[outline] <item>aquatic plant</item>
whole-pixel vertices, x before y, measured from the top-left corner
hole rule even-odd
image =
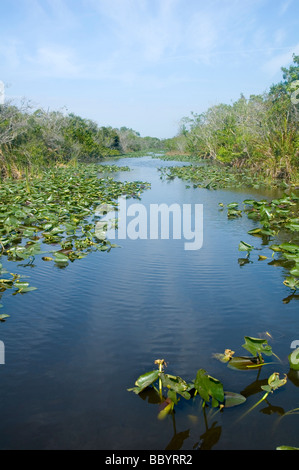
[[[215,190],[225,188],[265,188],[274,186],[286,189],[285,183],[278,180],[277,181],[267,180],[261,175],[254,174],[248,170],[244,169],[233,169],[228,167],[224,167],[215,163],[211,164],[198,162],[197,164],[192,163],[188,165],[182,166],[162,167],[158,169],[161,180],[172,180],[175,178],[179,178],[193,185],[193,188],[203,188],[211,190]]]
[[[299,448],[285,445],[281,445],[277,447],[276,450],[299,450]]]
[[[139,395],[151,386],[159,398],[159,402],[162,407],[158,415],[158,419],[163,419],[174,410],[174,406],[178,404],[180,397],[189,400],[198,396],[202,399],[202,407],[209,406],[220,410],[242,404],[246,401],[245,397],[237,393],[224,391],[222,383],[217,379],[209,375],[205,369],[198,369],[195,379],[191,381],[187,381],[178,376],[166,374],[164,370],[166,363],[164,359],[159,359],[154,362],[158,365],[158,369],[150,371],[140,376],[135,382],[135,386],[127,390]],[[166,396],[163,394],[165,389],[167,392]],[[159,383],[158,387],[155,383]]]
[[[33,266],[34,259],[38,257],[46,262],[53,262],[57,268],[64,268],[70,263],[83,258],[92,251],[108,252],[117,246],[104,237],[100,237],[96,230],[96,224],[100,217],[95,210],[99,205],[105,203],[117,208],[117,199],[121,196],[140,199],[140,193],[148,188],[149,184],[140,181],[128,182],[118,182],[110,175],[117,171],[129,171],[128,167],[121,168],[116,165],[78,164],[74,166],[60,166],[54,169],[42,172],[34,178],[30,177],[18,180],[8,179],[0,185],[0,256],[10,262],[22,263]],[[17,293],[24,293],[34,290],[29,284],[20,281],[17,274],[12,274],[12,278],[0,280],[0,292],[4,292],[9,288],[18,287]],[[4,272],[1,264],[1,278]],[[98,174],[104,174],[103,178]]]
[[[167,365],[164,359],[159,359],[155,361],[158,368],[141,375],[136,381],[134,387],[127,390],[141,396],[148,394],[150,389],[155,395],[156,399],[151,395],[151,403],[155,403],[159,405],[158,419],[163,419],[168,415],[173,413],[175,408],[181,399],[191,400],[195,401],[199,397],[201,401],[201,409],[210,408],[220,411],[246,403],[246,396],[243,394],[225,391],[222,382],[208,374],[206,370],[201,368],[197,372],[194,380],[185,380],[181,377],[174,375],[167,374],[164,369]],[[266,339],[244,336],[245,343],[241,346],[253,355],[251,356],[234,356],[235,352],[230,349],[226,349],[224,354],[215,354],[212,356],[234,369],[251,370],[258,367],[260,374],[261,366],[266,363],[263,356],[269,356],[273,355],[277,357],[273,352],[271,347]],[[252,406],[243,413],[237,420],[238,421],[242,419],[254,410],[272,394],[287,383],[287,377],[286,373],[281,379],[279,372],[273,372],[268,378],[266,383],[262,382],[259,389],[264,392],[263,396]],[[299,348],[289,356],[290,367],[295,363],[295,370],[297,370],[299,359]],[[296,408],[286,413],[283,412],[280,417],[292,414],[298,414],[299,408]]]
[[[73,260],[82,253],[82,248],[87,248],[92,245],[99,246],[99,241],[94,240],[94,229],[96,217],[94,211],[96,206],[103,203],[116,204],[116,199],[122,195],[135,198],[140,198],[140,192],[149,186],[144,182],[121,183],[108,176],[104,178],[98,178],[98,172],[102,170],[106,172],[121,170],[118,166],[96,166],[80,166],[75,170],[68,168],[61,168],[45,173],[39,178],[30,180],[30,191],[28,187],[28,183],[23,180],[17,182],[9,180],[4,185],[0,185],[0,237],[1,255],[6,255],[9,260],[24,260],[42,253],[41,244],[46,245],[56,244],[57,248],[53,251],[57,259],[67,258]],[[110,245],[108,241],[102,240],[100,245]],[[78,250],[74,249],[77,244]]]
[[[226,363],[228,367],[241,370],[247,370],[255,368],[259,368],[263,366],[265,362],[263,355],[269,356],[273,355],[277,356],[273,352],[271,347],[266,339],[244,336],[245,343],[241,346],[253,355],[251,356],[234,356],[235,352],[230,349],[226,349],[223,353],[214,353],[213,357],[219,360],[224,363]]]
[[[239,419],[243,418],[248,414],[260,404],[267,399],[268,395],[276,390],[286,384],[287,380],[287,377],[285,373],[284,378],[280,379],[279,373],[275,372],[268,377],[268,381],[267,385],[262,385],[261,388],[265,392],[261,399],[256,402],[250,409],[246,411],[246,413],[242,415]]]
[[[240,210],[237,203],[230,203],[226,205],[227,213],[227,217],[231,219],[241,217],[245,214],[259,225],[255,227],[247,232],[250,236],[262,238],[263,246],[272,250],[272,260],[268,265],[282,266],[289,271],[289,275],[286,275],[283,283],[294,292],[299,288],[299,245],[297,244],[299,227],[298,206],[299,197],[292,192],[290,195],[284,194],[281,198],[277,198],[270,201],[262,200],[247,199],[243,201],[244,209]],[[239,264],[243,265],[249,262],[249,255],[255,250],[260,250],[244,240],[240,241],[238,249],[247,253],[246,258],[238,260]],[[274,243],[270,244],[274,237],[278,237],[281,235],[291,237],[290,241],[278,244]],[[258,254],[258,261],[266,260],[268,256]],[[219,207],[223,211],[225,207],[223,203],[218,203]],[[280,259],[274,259],[274,254],[279,254]]]
[[[246,392],[238,393],[225,391],[222,382],[208,374],[203,368],[198,370],[194,380],[185,380],[178,376],[166,374],[164,369],[167,365],[164,359],[159,359],[154,362],[159,368],[141,375],[135,382],[135,387],[128,389],[143,398],[148,398],[149,402],[159,406],[158,419],[163,420],[170,414],[173,420],[175,435],[176,436],[174,411],[180,400],[185,399],[195,403],[199,396],[207,435],[201,435],[205,446],[210,447],[208,436],[212,436],[213,444],[219,440],[219,433],[213,428],[215,424],[209,429],[205,410],[210,408],[210,418],[220,411],[243,404],[247,401]],[[271,347],[266,339],[244,336],[245,341],[242,347],[253,355],[246,357],[242,356],[234,357],[235,352],[230,349],[225,350],[225,354],[216,354],[215,357],[235,369],[249,370],[258,367],[260,372],[260,366],[266,363],[263,356],[276,356],[273,352]],[[286,412],[282,409],[276,407],[272,408],[268,401],[268,397],[287,384],[287,374],[280,377],[280,373],[275,371],[264,381],[257,381],[259,388],[258,392],[264,392],[262,397],[236,419],[235,424],[251,413],[262,403],[266,402],[272,411],[278,411],[279,415],[278,421],[284,417],[299,414],[299,408],[295,408]],[[298,371],[299,355],[299,347],[289,357],[290,367]],[[283,445],[276,447],[277,450],[299,450],[295,447]],[[180,433],[183,440],[189,437],[189,433]],[[169,449],[177,448],[175,442],[171,443]],[[192,413],[192,420],[197,419]]]
[[[293,54],[293,64],[287,69],[282,67],[283,81],[271,86],[269,92],[257,95],[251,95],[247,100],[243,94],[235,101],[230,104],[219,103],[198,114],[191,112],[191,116],[186,116],[181,119],[179,130],[176,136],[164,141],[165,148],[173,152],[188,153],[198,158],[220,163],[231,170],[248,168],[259,186],[257,174],[261,175],[259,180],[281,181],[281,186],[291,181],[298,183],[298,108],[292,98],[292,90],[299,77],[299,56]]]

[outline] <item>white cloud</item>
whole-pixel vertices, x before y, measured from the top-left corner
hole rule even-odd
[[[285,52],[276,55],[269,60],[264,64],[263,69],[270,77],[274,77],[276,74],[280,72],[281,68],[282,67],[287,66],[292,62],[292,58],[293,54],[299,54],[299,43],[297,43],[294,47],[290,48]]]
[[[78,101],[78,86],[82,97],[82,110],[86,109],[85,116],[89,116],[90,104],[99,99],[94,114],[116,115],[124,118],[135,101],[141,104],[141,111],[134,109],[140,123],[147,118],[145,110],[157,105],[169,109],[173,102],[194,111],[199,106],[204,107],[208,99],[227,100],[240,92],[261,92],[269,85],[270,81],[281,77],[280,69],[291,62],[293,53],[299,52],[298,45],[294,48],[288,47],[297,42],[295,19],[296,2],[288,0],[193,0],[13,0],[19,4],[19,10],[8,7],[0,33],[1,79],[6,82],[20,82],[15,94],[42,94],[45,103],[51,99],[51,93],[70,108]],[[104,110],[103,100],[107,98],[108,102]],[[214,82],[218,84],[216,99]],[[162,126],[166,125],[159,111]],[[23,76],[28,87],[24,89]],[[63,83],[54,79],[66,79]]]
[[[52,28],[53,31],[53,24],[55,27],[55,32],[62,29],[66,30],[70,28],[73,28],[79,24],[79,18],[74,14],[73,9],[68,6],[66,0],[25,0],[26,9],[25,10],[27,16],[26,20],[34,29],[38,29],[41,25],[45,32],[49,33]]]
[[[283,15],[289,8],[293,2],[293,0],[284,0],[280,8],[280,14]]]
[[[107,47],[114,47],[118,52],[118,56],[123,58],[132,57],[139,61],[152,63],[158,61],[164,57],[167,52],[171,51],[176,47],[177,39],[179,36],[179,22],[175,15],[175,5],[179,2],[176,0],[165,0],[156,3],[143,0],[136,1],[130,0],[116,0],[110,1],[88,0],[87,2],[97,13],[100,25],[104,24],[105,28],[109,33],[110,40],[107,44]]]
[[[39,48],[34,56],[27,56],[27,60],[31,66],[31,74],[36,73],[41,76],[61,78],[76,78],[80,73],[80,67],[76,63],[74,54],[72,50],[55,46],[45,46]]]
[[[1,62],[6,68],[14,70],[20,65],[21,61],[21,57],[19,51],[21,45],[19,39],[10,38],[6,38],[0,42],[0,54]]]
[[[181,57],[188,57],[207,64],[215,52],[220,51],[226,48],[235,49],[248,44],[248,37],[252,38],[252,31],[256,26],[251,17],[257,5],[263,4],[265,0],[233,0],[226,2],[215,0],[208,2],[197,0],[189,0],[185,3],[181,0],[162,0],[158,1],[136,0],[86,0],[86,4],[94,10],[99,20],[99,29],[103,24],[110,37],[106,45],[114,52],[118,51],[117,55],[123,65],[128,60],[135,59],[137,65],[143,64],[149,66],[166,61],[177,60]]]
[[[281,46],[283,44],[284,40],[286,37],[286,33],[285,29],[281,28],[279,28],[279,29],[275,31],[274,36],[274,44],[277,46]]]

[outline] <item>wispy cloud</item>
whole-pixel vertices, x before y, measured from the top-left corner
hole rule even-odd
[[[289,8],[293,2],[293,0],[284,0],[281,5],[280,8],[280,14],[283,15]]]
[[[19,53],[19,49],[21,45],[20,41],[16,38],[4,38],[0,43],[0,59],[2,63],[10,70],[15,70],[20,66],[21,62],[21,58]]]
[[[31,67],[31,74],[36,73],[42,76],[61,78],[74,78],[81,74],[80,67],[76,63],[74,51],[67,48],[48,46],[46,47],[39,47],[34,56],[27,56],[27,60]]]
[[[74,3],[69,0],[24,0],[23,6],[27,7],[25,15],[26,35],[23,29],[18,37],[16,31],[6,47],[0,46],[0,52],[7,65],[15,68],[22,63],[23,73],[30,72],[30,67],[40,76],[68,78],[113,79],[130,83],[145,77],[161,76],[161,72],[168,68],[171,76],[175,73],[182,77],[184,75],[178,67],[191,63],[205,66],[219,64],[229,55],[231,61],[237,63],[255,52],[259,58],[264,54],[265,60],[275,60],[275,48],[284,47],[287,35],[283,25],[277,25],[269,31],[266,25],[258,20],[258,12],[269,0],[232,0],[228,1],[212,0],[208,3],[200,0],[189,0],[185,2],[181,0],[84,0]],[[286,11],[291,5],[291,0],[281,0],[279,11]]]
[[[165,107],[172,113],[177,109],[178,119],[190,109],[196,110],[197,104],[204,108],[209,105],[208,100],[230,100],[240,93],[257,93],[264,90],[272,79],[280,78],[279,73],[282,66],[287,66],[292,60],[292,53],[299,53],[297,18],[299,13],[299,0],[182,0],[1,0],[0,59],[0,79],[8,83],[17,83],[15,94],[26,95],[27,91],[36,102],[39,94],[48,102],[47,94],[51,86],[53,100],[63,100],[61,106],[78,103],[81,98],[80,110],[86,109],[85,116],[89,115],[92,103],[94,113],[126,115],[129,107],[133,115],[132,103],[138,102],[138,116],[131,118],[138,122],[146,118],[145,107],[152,110]]]
[[[67,0],[24,0],[24,13],[27,26],[30,24],[35,31],[39,31],[43,30],[46,35],[52,32],[57,33],[62,30],[67,31],[71,28],[74,28],[80,24],[80,18],[74,14],[74,10],[68,2]]]
[[[292,62],[292,58],[293,54],[299,54],[299,43],[296,44],[296,45],[292,47],[287,49],[287,51],[274,55],[272,58],[265,62],[263,68],[270,77],[274,77],[281,69],[281,67],[287,66]]]
[[[220,52],[233,51],[237,54],[239,50],[242,57],[246,54],[246,50],[271,51],[273,47],[282,45],[284,37],[284,31],[282,27],[278,28],[269,32],[264,25],[258,21],[258,10],[267,4],[267,0],[233,0],[226,2],[215,0],[208,2],[191,0],[187,2],[176,0],[151,1],[141,0],[137,2],[132,0],[113,0],[108,2],[103,0],[86,0],[87,4],[95,11],[101,24],[104,24],[110,38],[107,47],[123,67],[127,63],[136,68],[143,66],[153,66],[165,61],[169,64],[172,60],[176,62],[181,59],[188,59],[207,64],[211,63]]]
[[[176,47],[177,39],[180,35],[180,30],[181,26],[175,14],[175,8],[179,0],[164,0],[161,2],[141,0],[137,2],[132,0],[115,0],[107,2],[100,0],[88,0],[87,2],[97,13],[100,24],[104,23],[105,27],[110,31],[110,40],[112,44],[107,44],[107,47],[114,47],[118,52],[118,57],[125,57],[132,56],[142,61],[154,62],[159,60]]]

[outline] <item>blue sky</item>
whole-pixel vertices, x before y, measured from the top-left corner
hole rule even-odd
[[[280,68],[291,63],[293,53],[299,54],[299,0],[65,0],[0,0],[0,78],[5,84],[6,98],[16,100],[24,97],[32,102],[34,106],[54,110],[65,110],[96,121],[100,126],[131,127],[144,136],[148,135],[163,138],[172,137],[177,133],[180,119],[192,112],[199,113],[218,103],[229,103],[237,99],[242,92],[246,97],[263,92],[282,79]]]

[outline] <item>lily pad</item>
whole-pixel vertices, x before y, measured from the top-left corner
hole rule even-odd
[[[238,406],[246,402],[246,398],[242,395],[237,393],[226,391],[224,393],[224,404],[225,408],[230,408],[236,406]]]
[[[248,370],[261,367],[264,365],[264,362],[255,357],[238,356],[234,356],[228,363],[228,367],[232,369],[243,370]]]
[[[10,315],[4,314],[0,314],[0,321],[3,322],[8,318],[10,317]]]
[[[249,252],[255,248],[251,245],[243,241],[241,241],[239,245],[239,251],[244,251]]]
[[[151,385],[155,382],[156,382],[159,376],[159,371],[157,370],[153,370],[142,375],[137,379],[135,383],[135,387],[128,389],[128,391],[132,391],[137,394],[138,394]]]
[[[241,346],[250,352],[253,356],[264,354],[268,356],[272,356],[272,348],[268,343],[266,339],[257,338],[246,336],[244,337],[245,341],[245,343]]]
[[[204,401],[205,402],[209,402],[212,398],[212,406],[215,407],[219,406],[219,403],[224,403],[224,395],[223,386],[221,382],[207,374],[207,372],[203,369],[199,369],[196,376],[194,384],[196,390]]]

